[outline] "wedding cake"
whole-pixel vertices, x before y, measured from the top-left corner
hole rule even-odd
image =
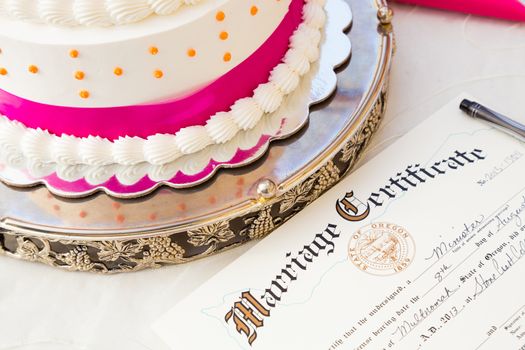
[[[123,185],[131,185],[140,179],[134,172],[136,166],[145,164],[160,168],[184,156],[190,156],[212,145],[230,143],[238,133],[255,128],[265,115],[275,112],[299,85],[302,78],[319,57],[319,46],[325,21],[324,0],[0,0],[0,159],[10,166],[17,166],[36,177],[52,173],[65,181],[76,181],[90,174],[89,181],[96,184],[107,179],[109,168]],[[105,169],[101,179],[97,179],[99,169]]]

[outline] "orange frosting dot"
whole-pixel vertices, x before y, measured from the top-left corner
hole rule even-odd
[[[78,50],[72,49],[74,50],[70,50],[69,54],[71,58],[76,58],[80,55],[79,54]]]
[[[85,99],[89,98],[90,94],[89,91],[85,90],[81,90],[79,93],[79,96],[84,99]]]
[[[226,17],[224,12],[222,11],[218,11],[216,15],[216,20],[219,21],[223,21],[225,18]]]
[[[227,40],[229,36],[229,33],[225,31],[223,31],[219,34],[219,38],[222,40]]]
[[[123,73],[123,69],[119,67],[116,67],[114,70],[114,74],[117,76],[121,76]]]
[[[257,15],[257,14],[259,10],[257,6],[252,6],[250,10],[250,14],[253,16]]]
[[[230,61],[232,57],[231,53],[228,52],[224,54],[223,59],[225,62],[229,62]]]
[[[2,67],[1,69],[0,67],[0,75],[7,75],[8,72],[7,69]]]
[[[79,217],[81,218],[85,218],[87,216],[87,212],[86,212],[82,210],[79,212]]]
[[[79,80],[83,80],[85,76],[85,73],[82,71],[76,71],[74,77],[75,75],[75,79]]]
[[[163,77],[164,73],[160,70],[155,70],[153,74],[155,78],[159,79]]]
[[[28,68],[28,71],[33,74],[36,74],[38,71],[38,67],[34,65],[30,65]]]
[[[149,48],[149,50],[150,54],[155,55],[157,55],[159,51],[157,47],[153,46]]]
[[[192,48],[187,51],[187,55],[190,57],[195,57],[197,53],[195,49]]]

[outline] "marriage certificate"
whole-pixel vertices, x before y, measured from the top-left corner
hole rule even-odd
[[[483,122],[475,120],[459,111],[459,97],[340,183],[195,291],[155,323],[153,328],[172,349],[375,349],[525,349],[525,145],[519,140]],[[297,188],[288,205],[301,200],[301,189]]]

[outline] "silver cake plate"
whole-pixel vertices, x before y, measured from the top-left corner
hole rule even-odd
[[[298,132],[289,138],[273,142],[266,153],[252,164],[236,169],[223,169],[207,182],[189,189],[175,189],[164,186],[146,196],[135,199],[117,199],[100,192],[84,199],[67,199],[53,195],[45,186],[23,189],[16,189],[0,184],[0,251],[9,256],[39,262],[69,270],[108,272],[131,271],[168,264],[185,262],[204,257],[264,236],[281,225],[335,184],[349,171],[370,140],[384,113],[390,67],[394,49],[390,10],[384,2],[373,0],[344,0],[352,7],[353,27],[349,34],[352,44],[352,58],[338,73],[337,91],[327,100],[311,109],[308,123]]]
[[[119,166],[113,165],[96,167],[83,178],[73,182],[62,180],[53,170],[50,175],[44,166],[42,176],[28,173],[25,162],[12,167],[8,162],[0,163],[0,179],[9,185],[26,187],[43,184],[55,195],[71,198],[84,197],[100,191],[117,198],[136,198],[151,192],[163,185],[175,188],[187,188],[206,182],[222,168],[233,168],[242,167],[254,162],[266,153],[272,141],[286,138],[300,130],[308,120],[310,106],[326,100],[336,89],[337,77],[334,70],[349,59],[351,51],[350,38],[343,32],[350,27],[352,20],[352,13],[348,5],[342,0],[328,0],[326,4],[327,22],[323,32],[323,40],[321,44],[319,61],[312,65],[310,72],[301,79],[301,83],[296,90],[286,97],[281,107],[274,113],[264,116],[254,129],[239,132],[232,140],[225,144],[210,146],[194,154],[182,157],[171,163],[161,166],[142,164],[131,166]],[[114,175],[115,171],[133,175],[134,180],[129,184],[124,184]],[[149,173],[158,174],[150,179]],[[155,181],[155,178],[170,180]]]

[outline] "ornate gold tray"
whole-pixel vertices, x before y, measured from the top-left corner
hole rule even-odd
[[[382,0],[345,0],[350,4],[353,14],[353,27],[350,33],[354,56],[338,73],[338,91],[327,101],[311,110],[309,122],[300,132],[291,138],[273,143],[265,156],[249,166],[237,169],[222,169],[211,181],[196,187],[182,190],[162,187],[146,197],[130,200],[119,200],[101,193],[81,200],[55,197],[43,187],[16,189],[0,184],[0,251],[9,256],[43,263],[70,270],[104,272],[130,271],[167,264],[180,263],[207,256],[266,235],[285,222],[341,179],[351,168],[368,143],[384,113],[390,67],[394,48],[390,10]]]

